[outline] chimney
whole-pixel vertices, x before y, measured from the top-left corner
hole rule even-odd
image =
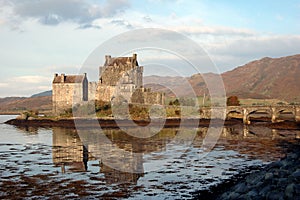
[[[111,55],[105,55],[105,58],[106,62],[105,62],[108,66],[111,59]]]
[[[137,54],[134,53],[132,57],[132,59],[131,63],[133,67],[134,67],[138,66],[136,65],[137,61]]]
[[[138,60],[137,59],[137,54],[134,53],[133,56],[132,56],[134,61]]]
[[[65,74],[61,74],[61,83],[64,83],[65,79]]]

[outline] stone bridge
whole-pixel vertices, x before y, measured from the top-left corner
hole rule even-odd
[[[250,115],[256,113],[262,112],[264,113],[268,113],[271,117],[271,119],[272,123],[276,122],[280,114],[284,112],[292,113],[295,117],[295,121],[300,122],[300,106],[284,105],[272,105],[270,106],[227,106],[226,111],[226,117],[228,117],[230,113],[237,113],[242,114],[244,124],[250,124]]]

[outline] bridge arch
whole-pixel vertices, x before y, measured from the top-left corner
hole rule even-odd
[[[241,110],[230,110],[226,112],[226,118],[228,119],[235,118],[235,115],[243,115],[243,111]]]
[[[284,108],[278,107],[280,108],[276,108],[275,111],[276,119],[283,119],[287,120],[284,118],[289,118],[295,120],[296,118],[296,109],[293,107],[282,107]],[[287,116],[284,116],[285,115]],[[291,116],[288,116],[289,115]]]
[[[264,113],[268,115],[268,117],[270,117],[272,122],[276,122],[280,117],[281,114],[286,113],[290,113],[290,118],[295,120],[296,122],[300,122],[300,106],[280,105],[281,106],[275,105],[271,106],[228,106],[226,110],[226,118],[230,118],[232,114],[233,113],[242,114],[244,124],[250,124],[250,116],[256,113]]]

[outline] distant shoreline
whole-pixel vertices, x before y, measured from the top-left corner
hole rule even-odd
[[[19,115],[22,113],[18,112],[0,112],[0,115]]]

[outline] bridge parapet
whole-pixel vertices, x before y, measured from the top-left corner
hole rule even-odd
[[[228,106],[227,108],[226,115],[227,117],[230,112],[235,112],[243,114],[243,120],[244,124],[250,124],[250,122],[249,115],[255,112],[262,111],[260,112],[265,112],[270,114],[272,123],[276,122],[281,112],[290,112],[295,116],[295,120],[298,122],[300,122],[300,106],[284,105],[271,105],[269,106]]]
[[[295,121],[300,122],[300,106],[284,105],[272,105],[268,106],[227,106],[226,109],[224,107],[216,108],[213,109],[216,114],[214,114],[215,117],[219,117],[221,120],[224,112],[226,118],[228,117],[230,113],[238,113],[242,115],[244,124],[250,124],[250,115],[256,112],[264,112],[269,114],[271,118],[272,123],[277,122],[279,115],[283,112],[288,112],[292,113],[295,117]],[[211,118],[211,108],[202,108],[200,114],[201,118]]]

